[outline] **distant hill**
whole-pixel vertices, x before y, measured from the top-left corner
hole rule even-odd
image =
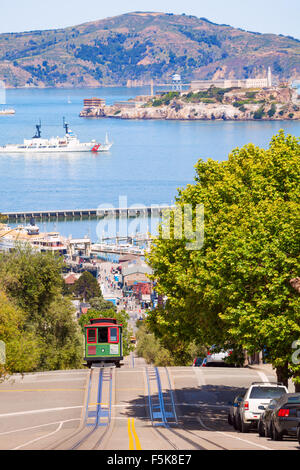
[[[267,66],[271,66],[273,76],[280,81],[300,77],[300,41],[295,38],[272,34],[260,34],[213,23],[206,19],[193,16],[158,13],[136,12],[57,30],[33,31],[21,33],[6,33],[0,35],[0,77],[9,87],[37,86],[44,87],[74,87],[108,85],[125,85],[129,79],[148,84],[151,79],[157,82],[170,81],[172,74],[179,72],[184,80],[204,78],[236,78],[265,77]]]

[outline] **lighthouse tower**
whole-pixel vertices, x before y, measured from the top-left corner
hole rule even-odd
[[[272,77],[271,68],[269,65],[268,69],[267,80],[268,87],[271,88],[272,86]]]

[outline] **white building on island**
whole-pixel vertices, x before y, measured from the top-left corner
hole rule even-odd
[[[197,80],[191,81],[190,90],[206,90],[211,87],[224,88],[272,88],[272,76],[271,69],[272,68],[268,67],[267,78],[259,78],[237,79],[228,79],[206,80]]]

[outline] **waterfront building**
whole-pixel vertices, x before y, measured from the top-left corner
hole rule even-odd
[[[138,260],[139,261],[128,263],[128,266],[122,266],[122,272],[123,284],[128,286],[132,286],[138,283],[149,283],[148,275],[151,275],[153,272],[151,268],[144,261]]]
[[[141,105],[141,103],[137,103],[134,101],[119,101],[114,103],[114,107],[121,108],[128,108],[126,109],[132,108],[136,108],[136,107]]]
[[[198,90],[206,90],[211,87],[222,88],[268,88],[272,87],[272,76],[271,69],[272,68],[268,67],[267,78],[259,78],[237,79],[228,79],[206,80],[195,80],[191,81],[190,89],[191,91]]]
[[[105,101],[104,99],[98,98],[92,97],[94,98],[90,98],[84,99],[84,107],[89,108],[97,108],[105,106]]]
[[[100,98],[92,97],[94,98],[88,98],[84,99],[84,106],[81,112],[80,113],[80,117],[87,117],[91,116],[93,117],[97,116],[101,116],[103,112],[103,108],[105,107],[105,100]]]

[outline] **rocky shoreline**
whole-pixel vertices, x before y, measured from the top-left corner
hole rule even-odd
[[[261,89],[251,90],[247,89],[223,90],[220,96],[216,95],[215,103],[212,98],[206,98],[204,92],[184,92],[178,93],[170,92],[153,96],[140,96],[126,102],[98,108],[85,108],[80,112],[80,117],[87,117],[128,119],[177,120],[228,120],[237,121],[260,120],[300,120],[300,96],[295,89],[287,87],[273,87],[269,89]],[[223,97],[221,102],[219,96]]]

